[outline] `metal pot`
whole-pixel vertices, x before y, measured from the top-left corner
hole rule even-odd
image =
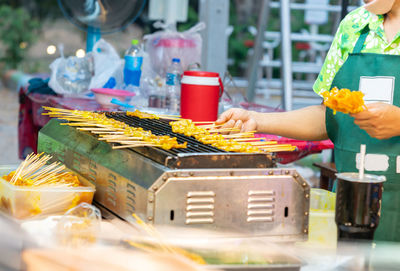
[[[336,206],[336,211],[335,220],[338,227],[338,236],[339,240],[350,240],[357,239],[372,240],[376,229],[379,223],[381,206],[381,202],[383,187],[383,183],[387,179],[383,176],[365,174],[362,180],[359,179],[359,173],[341,173],[337,175],[338,181],[337,185]]]

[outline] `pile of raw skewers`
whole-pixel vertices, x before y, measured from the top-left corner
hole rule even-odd
[[[167,150],[175,148],[187,148],[187,142],[182,143],[178,143],[177,138],[166,135],[155,135],[151,132],[140,127],[133,127],[123,122],[107,117],[104,113],[44,107],[48,112],[43,114],[56,118],[69,121],[61,124],[75,127],[79,130],[88,131],[99,136],[98,139],[111,143],[119,143],[112,148],[115,149],[141,147],[145,146],[162,148]],[[169,119],[173,132],[195,137],[198,140],[205,144],[209,144],[223,150],[234,152],[259,153],[268,152],[294,151],[296,147],[289,144],[279,144],[275,141],[265,141],[265,138],[258,138],[254,137],[254,131],[229,135],[224,135],[223,133],[235,131],[238,128],[223,128],[210,122],[209,125],[199,125],[205,123],[197,123],[187,119],[181,119],[176,117],[165,115],[157,115],[141,112],[137,110],[133,112],[126,112],[127,116],[149,119]]]
[[[66,171],[66,167],[59,162],[55,162],[49,165],[46,164],[53,156],[42,154],[44,153],[36,154],[32,153],[24,160],[16,170],[2,177],[12,185],[21,186],[46,186],[69,187],[77,187],[81,185],[77,176],[73,172]]]

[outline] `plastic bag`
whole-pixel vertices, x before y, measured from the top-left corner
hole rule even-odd
[[[171,63],[172,58],[180,58],[183,70],[186,70],[188,66],[194,63],[201,63],[202,40],[201,36],[198,32],[205,28],[205,24],[201,22],[197,24],[189,30],[182,32],[178,32],[169,28],[168,25],[163,24],[160,22],[155,22],[154,27],[163,28],[163,30],[144,36],[145,44],[145,50],[149,55],[151,64],[154,71],[163,78],[165,77],[166,69]]]
[[[73,208],[68,211],[62,216],[58,222],[56,227],[56,231],[57,239],[60,245],[64,246],[73,247],[78,247],[90,245],[96,243],[100,232],[101,222],[101,213],[99,209],[92,205],[86,203],[82,203],[77,206]]]
[[[92,79],[93,71],[93,61],[92,54],[88,53],[82,58],[72,56],[65,58],[63,54],[63,47],[62,45],[58,47],[61,53],[61,57],[56,59],[50,64],[51,74],[50,78],[49,85],[56,93],[68,96],[77,96],[85,94],[89,91],[89,86]]]
[[[94,74],[89,85],[89,89],[96,88],[100,88],[104,86],[108,81],[113,76],[118,83],[123,82],[123,62],[111,44],[107,43],[105,40],[101,39],[94,45],[93,50]]]
[[[72,56],[65,58],[62,52],[63,50],[61,45],[61,57],[52,62],[50,66],[51,74],[49,85],[56,93],[68,96],[83,96],[90,93],[90,89],[103,87],[108,81],[112,77],[119,81],[123,81],[123,76],[122,72],[123,66],[123,62],[113,47],[103,39],[101,39],[93,46],[93,52],[88,53],[82,58]]]

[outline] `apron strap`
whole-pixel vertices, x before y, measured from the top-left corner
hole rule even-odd
[[[362,30],[360,35],[355,46],[353,50],[353,54],[361,53],[361,51],[368,35],[370,30],[368,25],[367,24],[363,30]]]

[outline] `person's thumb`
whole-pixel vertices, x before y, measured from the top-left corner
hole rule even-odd
[[[224,112],[224,114],[223,112],[215,122],[217,124],[222,124],[226,122],[229,118],[229,112]]]

